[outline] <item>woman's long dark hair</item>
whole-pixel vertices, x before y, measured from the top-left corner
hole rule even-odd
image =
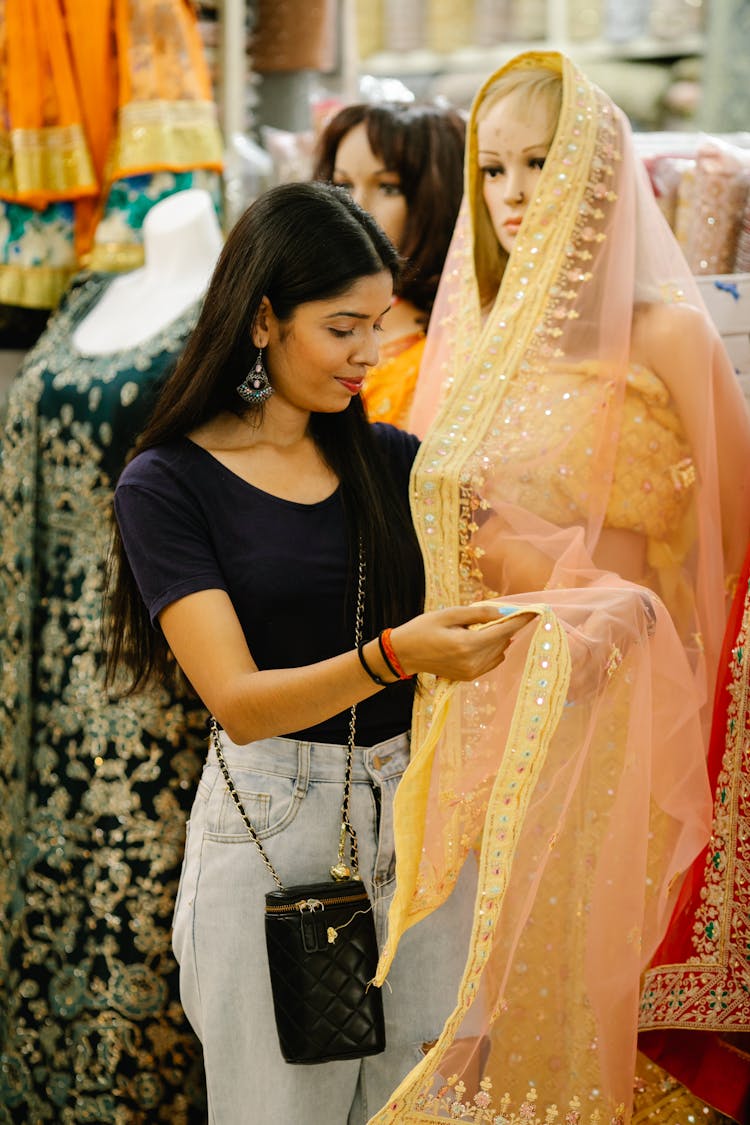
[[[200,316],[175,369],[162,388],[149,421],[132,454],[183,437],[224,410],[238,413],[244,409],[235,389],[253,364],[255,353],[250,334],[263,296],[267,297],[277,318],[285,323],[304,302],[330,299],[344,292],[360,278],[388,270],[396,281],[400,266],[398,255],[375,221],[345,191],[322,183],[282,185],[264,194],[242,216],[229,235],[214,272]],[[317,446],[340,482],[350,544],[351,597],[354,591],[360,540],[367,564],[367,628],[370,634],[411,617],[420,607],[423,591],[421,556],[408,509],[379,450],[359,397],[340,413],[310,415],[310,430]],[[125,665],[131,673],[128,691],[136,690],[153,676],[169,678],[173,666],[163,634],[152,626],[129,564],[119,529],[115,525],[107,575],[107,677],[113,685],[118,666]]]
[[[378,105],[357,104],[343,108],[328,122],[319,139],[313,176],[317,180],[330,181],[333,177],[339,143],[352,128],[364,122],[370,147],[388,170],[398,174],[407,206],[407,219],[399,252],[406,261],[398,293],[428,315],[431,311],[462,197],[465,121],[457,110],[426,104],[392,104]]]

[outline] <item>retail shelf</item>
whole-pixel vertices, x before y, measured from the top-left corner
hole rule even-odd
[[[517,54],[529,50],[560,50],[578,62],[613,59],[622,60],[643,60],[665,58],[677,58],[703,54],[705,49],[705,36],[697,34],[674,39],[641,38],[623,42],[614,42],[606,40],[509,42],[488,47],[465,47],[449,53],[440,53],[428,50],[378,52],[362,59],[359,65],[360,72],[381,76],[397,76],[485,72],[489,73]]]

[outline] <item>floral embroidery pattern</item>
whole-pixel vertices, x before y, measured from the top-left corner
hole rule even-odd
[[[604,1115],[597,1107],[590,1111],[583,1111],[580,1098],[574,1097],[562,1111],[555,1104],[543,1109],[538,1104],[538,1094],[535,1088],[530,1088],[524,1101],[516,1108],[512,1108],[510,1095],[504,1094],[497,1102],[493,1100],[492,1081],[488,1078],[481,1080],[479,1091],[472,1097],[468,1097],[465,1085],[454,1074],[442,1085],[434,1096],[423,1096],[417,1099],[414,1108],[437,1116],[438,1120],[444,1119],[493,1125],[625,1125],[624,1107],[618,1107],[613,1116]]]

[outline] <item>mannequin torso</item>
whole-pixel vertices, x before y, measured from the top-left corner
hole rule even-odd
[[[210,195],[202,189],[189,189],[162,200],[150,210],[143,223],[145,266],[113,280],[97,304],[78,326],[73,335],[73,346],[84,355],[104,355],[137,345],[148,339],[170,323],[204,294],[222,245],[222,235]]]

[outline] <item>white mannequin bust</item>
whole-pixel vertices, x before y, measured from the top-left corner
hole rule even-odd
[[[165,198],[153,206],[144,219],[143,230],[145,265],[112,281],[97,304],[79,324],[73,334],[73,346],[84,355],[103,355],[117,352],[144,342],[173,321],[205,293],[223,241],[211,196],[204,189],[188,189]]]

